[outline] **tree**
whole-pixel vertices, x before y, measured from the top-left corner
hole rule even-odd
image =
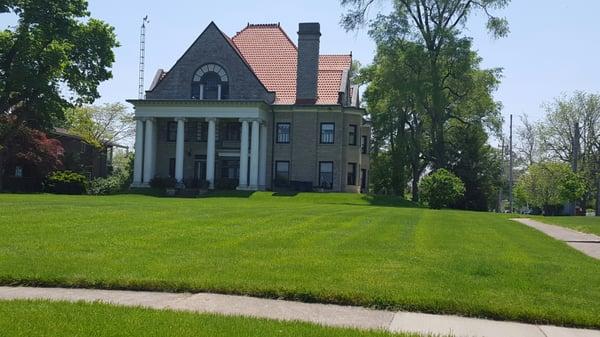
[[[15,15],[18,19],[16,26],[0,31],[0,117],[6,118],[10,117],[15,126],[20,126],[26,123],[27,127],[49,129],[57,122],[62,120],[64,109],[78,103],[90,103],[99,96],[97,89],[98,85],[112,76],[110,68],[114,61],[113,48],[118,46],[113,28],[100,20],[90,18],[86,0],[5,0],[0,5],[0,15]],[[7,144],[11,138],[16,136],[16,127],[10,127],[0,130],[0,144]],[[7,146],[0,149],[0,177],[4,169],[3,163],[6,156]]]
[[[576,92],[571,96],[562,96],[549,103],[545,104],[547,115],[539,128],[539,141],[543,149],[551,159],[571,165],[574,170],[586,178],[587,184],[591,187],[588,194],[583,197],[583,205],[595,195],[596,201],[596,215],[600,215],[600,95],[581,92]]]
[[[449,206],[454,203],[460,198],[464,196],[465,190],[464,183],[457,176],[445,169],[438,169],[422,179],[421,184],[422,197],[431,209],[440,209]]]
[[[27,127],[24,123],[17,124],[14,120],[4,117],[0,117],[0,125],[9,125],[12,129],[13,137],[9,138],[7,142],[3,143],[4,151],[4,161],[3,165],[6,167],[20,167],[25,171],[27,175],[33,179],[29,188],[39,188],[44,177],[50,172],[61,168],[64,150],[59,140],[48,138],[44,132]],[[4,174],[0,176],[0,182],[6,178]]]
[[[543,161],[543,154],[540,142],[539,132],[537,127],[529,121],[527,115],[520,116],[521,126],[517,127],[516,132],[517,140],[515,143],[515,151],[520,160],[527,167],[539,162]]]
[[[116,143],[131,138],[135,131],[133,117],[125,105],[118,103],[100,105],[99,106],[89,105],[71,108],[66,111],[66,121],[64,125],[68,130],[82,137],[89,143],[94,145],[99,148],[103,148],[107,143],[112,142]]]
[[[515,191],[518,198],[531,206],[539,208],[543,210],[545,215],[557,215],[566,203],[572,202],[581,199],[586,192],[586,183],[584,178],[580,175],[573,172],[568,164],[552,162],[536,164],[530,166],[526,173],[520,178]]]
[[[448,133],[449,145],[449,169],[465,183],[465,192],[463,197],[459,199],[453,204],[453,208],[481,211],[487,211],[496,207],[498,193],[503,186],[502,177],[502,160],[500,152],[487,144],[488,136],[482,126],[475,123],[467,125],[456,123],[455,127],[450,129]]]
[[[434,168],[442,168],[447,166],[444,131],[446,122],[453,118],[460,118],[457,112],[458,105],[456,101],[467,97],[464,91],[469,85],[463,85],[463,76],[470,60],[463,55],[470,52],[470,40],[460,34],[470,15],[476,12],[484,12],[488,17],[487,29],[496,37],[506,36],[509,32],[507,20],[490,14],[492,10],[506,7],[510,0],[487,0],[483,1],[465,0],[394,0],[392,13],[385,15],[380,14],[372,25],[375,38],[379,45],[396,41],[412,42],[422,47],[425,73],[428,79],[427,93],[421,103],[430,119],[431,155]],[[367,22],[366,12],[376,0],[341,0],[341,4],[351,8],[342,18],[342,25],[348,30],[355,29]]]

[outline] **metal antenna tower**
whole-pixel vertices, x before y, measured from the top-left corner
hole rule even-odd
[[[140,38],[140,46],[139,69],[139,76],[138,99],[145,99],[144,88],[144,79],[145,57],[145,38],[146,24],[150,22],[148,19],[148,14],[143,19],[141,27]]]

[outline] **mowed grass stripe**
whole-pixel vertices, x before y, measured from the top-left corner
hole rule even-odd
[[[600,263],[532,229],[510,221],[506,215],[452,211],[436,211],[406,207],[406,202],[345,194],[301,194],[289,197],[272,196],[268,193],[256,193],[249,197],[225,196],[196,199],[176,199],[129,195],[105,197],[78,197],[43,195],[0,195],[0,283],[178,291],[206,291],[421,311],[564,325],[600,328]]]
[[[295,336],[312,337],[418,337],[411,334],[392,334],[381,332],[333,328],[324,327],[311,324],[215,315],[165,311],[136,308],[130,308],[101,304],[34,301],[14,301],[6,302],[0,301],[0,335],[14,337],[61,337],[84,336],[107,337],[121,336],[134,337],[254,337],[274,336],[289,337]]]

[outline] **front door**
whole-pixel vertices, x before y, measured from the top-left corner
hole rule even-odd
[[[203,187],[202,186],[206,180],[206,163],[205,159],[200,161],[196,161],[195,163],[194,174],[194,180],[195,184],[199,187]]]

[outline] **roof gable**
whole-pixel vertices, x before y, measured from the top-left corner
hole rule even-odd
[[[217,27],[215,23],[211,22],[173,66],[147,94],[147,99],[189,99],[191,94],[191,84],[193,76],[198,68],[207,63],[213,63],[217,64],[226,70],[229,78],[230,98],[235,99],[261,99],[271,103],[273,99],[273,95],[256,75],[249,64],[229,38]]]

